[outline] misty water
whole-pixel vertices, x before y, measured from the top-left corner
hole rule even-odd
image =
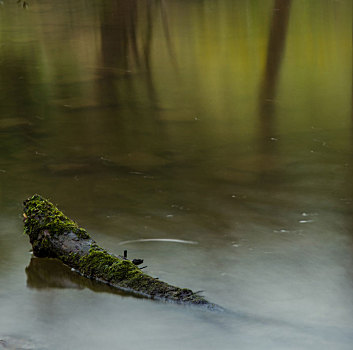
[[[256,1],[236,0],[93,0],[67,1],[29,0],[27,9],[13,0],[3,0],[0,8],[0,347],[44,350],[91,349],[239,349],[349,350],[353,342],[353,215],[352,1],[261,0]],[[127,250],[130,258],[143,258],[147,273],[171,284],[201,292],[207,298],[228,310],[220,313],[158,302],[125,294],[81,277],[55,260],[33,258],[28,238],[23,235],[22,202],[35,192],[47,197],[88,232],[100,245],[117,254]]]

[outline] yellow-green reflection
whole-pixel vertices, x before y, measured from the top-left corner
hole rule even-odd
[[[5,304],[0,321],[0,328],[8,333],[11,327],[22,333],[31,322],[36,309],[40,312],[31,329],[47,341],[41,326],[66,321],[67,331],[79,323],[80,313],[68,316],[72,307],[84,314],[88,333],[102,334],[118,321],[114,315],[131,306],[129,322],[120,323],[122,346],[133,348],[195,348],[255,348],[284,349],[290,338],[294,349],[343,348],[351,346],[352,323],[351,232],[353,193],[352,184],[352,5],[350,1],[260,0],[256,1],[232,0],[141,0],[65,1],[58,3],[42,0],[30,2],[27,10],[5,1],[0,10],[0,207],[2,215],[0,239],[0,275]],[[185,319],[173,310],[161,316],[155,311],[147,328],[139,321],[152,311],[145,303],[137,307],[132,298],[112,302],[110,293],[102,298],[88,291],[56,290],[37,291],[25,289],[26,241],[20,234],[23,225],[18,217],[21,201],[36,192],[50,198],[112,251],[119,251],[121,241],[137,241],[142,238],[167,238],[199,242],[192,247],[167,244],[134,244],[128,247],[148,262],[150,273],[178,285],[204,290],[209,299],[236,311],[261,317],[270,315],[279,323],[293,324],[291,330],[271,325],[268,330],[250,317],[250,326],[239,321]],[[93,335],[84,336],[79,331],[73,347],[53,337],[52,349],[100,347]],[[49,276],[52,270],[32,264],[29,276]],[[142,335],[132,344],[128,326],[135,322]],[[168,323],[188,337],[179,338],[166,330]],[[108,320],[104,325],[91,322],[92,312]],[[113,349],[116,342],[115,329],[105,339]],[[271,339],[271,334],[281,334],[283,342]],[[214,334],[213,321],[222,326]],[[193,334],[188,332],[196,322],[198,327]],[[170,312],[179,322],[169,320]]]

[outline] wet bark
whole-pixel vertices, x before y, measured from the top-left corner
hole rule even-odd
[[[184,304],[198,305],[213,310],[222,310],[219,306],[209,302],[197,293],[188,289],[176,287],[145,274],[141,269],[130,260],[123,256],[111,254],[101,247],[89,236],[87,232],[67,217],[50,202],[39,195],[35,195],[25,201],[23,213],[24,221],[24,231],[29,237],[33,250],[34,255],[38,257],[54,258],[58,259],[85,277],[103,282],[121,290],[134,293],[144,297]]]

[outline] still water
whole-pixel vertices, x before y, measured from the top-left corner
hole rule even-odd
[[[256,1],[218,0],[189,1],[177,0],[93,0],[67,1],[29,0],[26,9],[15,1],[3,0],[0,9],[0,338],[0,348],[49,349],[61,350],[74,349],[261,349],[336,350],[351,349],[353,341],[353,243],[352,10],[352,1],[261,0]],[[148,266],[145,272],[176,285],[202,291],[205,298],[228,309],[227,313],[212,313],[133,297],[79,277],[56,261],[32,258],[28,238],[22,234],[21,202],[35,192],[48,197],[89,232],[102,246],[117,254],[127,249],[130,257],[143,258]]]

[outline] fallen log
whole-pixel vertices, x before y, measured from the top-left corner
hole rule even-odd
[[[209,302],[203,297],[189,289],[176,287],[152,277],[141,271],[139,267],[126,257],[109,253],[95,242],[86,231],[67,217],[48,200],[36,194],[24,201],[23,217],[24,221],[24,231],[29,237],[33,250],[33,254],[38,257],[56,258],[85,277],[103,282],[124,291],[134,293],[149,298],[184,304],[199,305],[211,310],[223,310],[218,305]]]

